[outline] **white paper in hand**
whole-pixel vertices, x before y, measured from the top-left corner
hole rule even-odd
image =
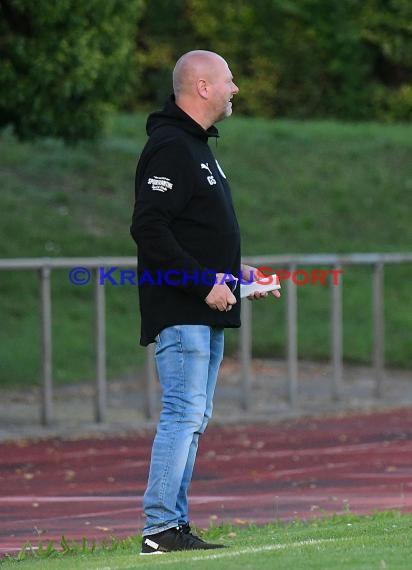
[[[272,274],[271,276],[265,276],[260,278],[259,281],[254,281],[249,283],[241,284],[240,289],[240,297],[244,298],[254,294],[256,292],[269,292],[281,288],[280,281],[276,274]]]

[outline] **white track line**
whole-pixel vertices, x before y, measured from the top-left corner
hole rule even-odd
[[[218,559],[233,558],[247,554],[264,552],[269,551],[275,551],[284,550],[290,548],[298,548],[304,546],[315,546],[323,544],[348,540],[351,538],[347,537],[342,537],[340,538],[310,539],[291,543],[282,544],[264,545],[257,547],[248,547],[234,551],[227,551],[209,555],[188,557],[184,560],[191,561],[216,560]],[[154,566],[161,565],[176,564],[179,560],[164,560],[162,554],[158,556],[154,556],[156,559]],[[96,568],[96,570],[130,570],[136,567],[116,566],[104,566],[106,567]],[[163,558],[159,560],[160,556]],[[154,558],[149,556],[148,558]]]

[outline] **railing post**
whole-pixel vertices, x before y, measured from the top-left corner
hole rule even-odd
[[[287,347],[288,369],[288,384],[287,389],[289,402],[292,408],[296,408],[298,401],[298,376],[297,343],[297,287],[293,280],[293,277],[296,270],[296,264],[289,265],[290,277],[287,282]]]
[[[53,398],[52,375],[52,355],[51,304],[51,286],[50,281],[51,271],[49,266],[43,266],[40,271],[41,287],[41,324],[42,368],[42,391],[41,414],[41,423],[46,426],[52,422],[53,418]]]
[[[241,408],[246,411],[250,410],[251,404],[251,385],[252,373],[251,369],[252,347],[252,337],[251,333],[252,319],[252,304],[247,298],[241,301],[241,318],[240,345],[241,367],[241,382],[242,386],[241,401]]]
[[[95,286],[94,290],[95,302],[95,354],[96,376],[95,411],[95,422],[104,422],[106,419],[107,405],[107,389],[106,366],[106,348],[105,315],[105,288],[104,284],[100,285],[99,282],[100,268],[97,266],[95,276]]]
[[[155,344],[149,344],[146,349],[146,386],[145,409],[145,414],[147,419],[153,419],[155,411],[156,403],[156,384],[157,376],[156,372],[154,356],[155,352]]]
[[[383,263],[379,262],[373,266],[373,324],[374,330],[373,339],[373,363],[375,375],[375,384],[374,393],[375,397],[381,397],[382,393],[382,384],[384,376],[384,299],[383,295],[384,283],[384,270]]]
[[[343,374],[342,357],[343,353],[342,346],[342,273],[340,274],[335,274],[331,287],[331,341],[332,363],[332,379],[331,394],[333,399],[339,400],[342,394],[342,380]],[[334,266],[335,270],[340,271],[342,267],[338,264]]]

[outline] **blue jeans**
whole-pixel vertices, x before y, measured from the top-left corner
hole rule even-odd
[[[153,444],[148,484],[143,501],[146,523],[142,534],[146,536],[188,523],[188,490],[191,480],[197,452],[199,437],[204,431],[212,414],[213,398],[220,364],[223,356],[224,338],[224,329],[202,325],[179,325],[166,328],[156,338],[155,359],[162,390],[162,408],[155,438]]]

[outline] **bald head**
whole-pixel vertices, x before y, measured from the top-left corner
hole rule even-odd
[[[177,62],[173,71],[173,90],[177,98],[181,95],[188,95],[196,90],[197,81],[202,80],[212,81],[214,73],[217,67],[227,65],[224,59],[216,53],[204,50],[195,50],[184,54]]]
[[[195,50],[184,54],[177,62],[173,71],[173,88],[176,100],[176,104],[207,130],[213,123],[230,115],[232,111],[231,100],[234,95],[238,93],[238,88],[233,82],[233,77],[226,61],[216,53],[204,50]]]

